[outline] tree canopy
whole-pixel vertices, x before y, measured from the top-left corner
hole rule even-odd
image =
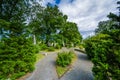
[[[67,19],[67,15],[65,15],[59,10],[57,6],[53,6],[47,5],[47,7],[42,7],[38,2],[38,0],[1,0],[0,3],[0,80],[5,80],[10,78],[10,79],[14,80],[27,73],[34,70],[34,66],[36,59],[36,53],[38,53],[42,46],[43,49],[50,47],[50,46],[60,48],[63,46],[69,47],[72,43],[73,45],[73,47],[81,43],[82,37],[79,32],[76,24],[72,22],[68,22]]]
[[[51,42],[55,43],[62,44],[63,41],[64,43],[66,39],[68,43],[68,40],[72,40],[70,42],[74,44],[80,43],[82,38],[79,32],[76,24],[71,22],[68,22],[67,19],[67,15],[63,15],[63,13],[59,11],[58,7],[56,6],[53,7],[53,6],[46,5],[48,6],[42,10],[44,11],[40,12],[38,12],[35,19],[31,20],[30,24],[29,25],[29,26],[33,27],[31,28],[35,30],[32,32],[38,33],[38,36],[45,41],[45,44],[49,46],[48,44]],[[60,36],[62,37],[58,40],[62,39],[58,43],[54,37],[56,36]],[[73,36],[74,34],[74,38]],[[65,44],[67,44],[66,42]],[[70,34],[71,33],[73,34]],[[75,40],[76,39],[78,40]]]

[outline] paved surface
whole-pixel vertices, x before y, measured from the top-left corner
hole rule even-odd
[[[86,54],[85,54],[75,51],[78,57],[78,59],[74,64],[72,67],[72,70],[67,72],[60,80],[93,80],[92,70],[91,72],[93,64],[88,60]]]
[[[93,76],[91,71],[93,64],[88,60],[86,55],[82,53],[78,52],[76,52],[77,56],[78,56],[78,60],[76,61],[72,67],[72,70],[67,72],[62,78],[58,79],[58,78],[55,68],[55,60],[57,56],[57,54],[55,53],[51,53],[46,56],[46,57],[36,64],[36,68],[32,75],[28,78],[25,80],[93,80]],[[66,50],[65,48],[64,50]]]
[[[36,68],[32,75],[27,79],[25,80],[57,80],[58,79],[55,67],[55,61],[57,54],[53,53],[51,53],[48,55],[43,59],[39,62],[37,63]]]

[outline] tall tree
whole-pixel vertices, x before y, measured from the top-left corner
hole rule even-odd
[[[62,25],[64,18],[63,14],[60,12],[57,6],[52,7],[48,5],[43,12],[42,17],[42,22],[41,20],[42,24],[41,26],[43,30],[44,31],[42,31],[44,35],[45,33],[45,43],[48,45],[50,39],[52,35],[56,34],[58,30],[59,30]]]
[[[1,42],[0,40],[0,80],[8,80],[6,79],[14,80],[19,77],[23,75],[28,72],[31,72],[34,68],[34,64],[36,59],[35,52],[36,54],[34,47],[31,42],[29,38],[25,36],[26,32],[26,27],[25,22],[27,17],[28,18],[27,14],[27,10],[30,5],[29,6],[29,1],[33,1],[31,0],[1,0],[0,3],[0,36],[1,34],[7,38],[3,39],[3,37]]]
[[[71,22],[66,22],[66,23],[61,29],[60,33],[64,38],[64,42],[67,44],[72,44],[73,46],[79,44],[81,42],[82,38],[81,34],[79,32],[78,28],[76,24]]]
[[[112,30],[117,28],[116,27],[115,24],[116,26],[116,22],[111,20],[106,20],[108,21],[100,21],[97,27],[98,27],[95,31],[95,33],[107,33],[107,32]],[[114,26],[113,27],[113,25],[114,25]]]
[[[36,36],[41,34],[42,30],[41,29],[42,22],[41,24],[42,14],[44,13],[42,13],[44,8],[37,2],[33,2],[32,5],[31,7],[30,5],[28,16],[29,14],[28,22],[29,20],[27,31],[28,29],[28,31],[33,37],[33,43],[36,44]]]
[[[117,1],[118,7],[117,6],[118,12],[118,14],[115,14],[110,12],[108,16],[106,16],[110,19],[106,21],[103,21],[99,22],[98,27],[97,25],[98,28],[94,31],[97,33],[106,33],[116,29],[120,29],[120,1]]]
[[[1,0],[0,3],[0,13],[1,11],[0,16],[0,21],[1,19],[0,27],[1,33],[5,35],[6,31],[8,35],[9,34],[10,34],[9,37],[12,36],[20,36],[18,35],[22,34],[24,26],[24,23],[23,23],[25,20],[25,15],[26,17],[25,12],[26,11],[28,4],[29,6],[29,0],[11,0],[13,1],[9,0]],[[9,26],[2,26],[6,23],[9,22],[10,23]]]

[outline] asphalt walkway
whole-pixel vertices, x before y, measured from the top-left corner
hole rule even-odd
[[[88,60],[87,55],[77,51],[75,51],[75,52],[78,57],[77,61],[73,64],[72,69],[69,71],[63,76],[59,79],[58,78],[55,67],[55,61],[57,56],[56,52],[53,52],[49,54],[43,59],[36,64],[36,68],[35,70],[30,77],[25,80],[93,80],[92,69],[93,63],[92,65],[91,61]]]
[[[28,78],[25,80],[57,80],[58,79],[55,67],[55,61],[57,54],[53,53],[50,54],[46,56],[45,57],[45,58],[41,60],[41,61],[36,64],[36,68],[32,75]]]
[[[77,60],[72,67],[72,70],[67,72],[60,80],[93,80],[92,69],[93,63],[92,65],[91,61],[88,60],[87,55],[77,51],[74,52],[77,54],[78,58]]]

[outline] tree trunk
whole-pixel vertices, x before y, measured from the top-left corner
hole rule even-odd
[[[46,35],[46,39],[45,43],[48,47],[49,45],[49,37],[50,36]]]
[[[63,40],[62,43],[63,47],[65,47],[65,44]]]
[[[36,45],[36,37],[34,33],[33,38],[33,44]]]

